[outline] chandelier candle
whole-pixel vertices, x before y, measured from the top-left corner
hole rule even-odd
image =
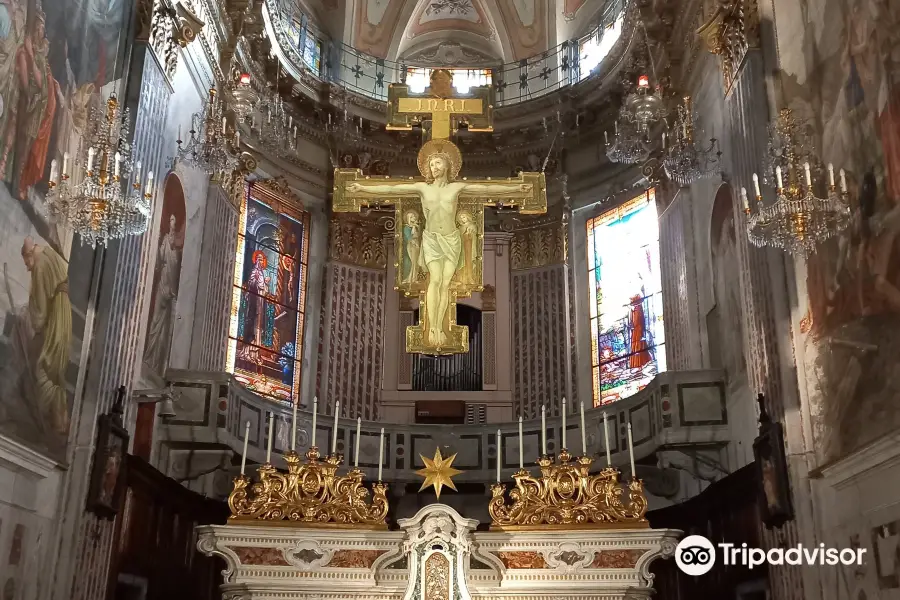
[[[359,456],[359,452],[361,437],[361,417],[358,417],[357,420],[356,437],[354,457],[354,468],[358,468]]]
[[[808,162],[804,162],[804,168],[806,181],[806,185],[809,189],[812,186],[810,166]]]
[[[741,190],[741,197],[743,210],[747,213],[751,212],[750,211],[750,207],[747,193],[746,188],[742,187]]]
[[[776,169],[777,187],[779,190],[783,189],[782,173],[782,169],[779,165]]]
[[[544,405],[542,405],[541,410],[541,420],[542,424],[541,428],[542,450],[542,455],[547,456],[547,445],[546,414],[546,410]]]
[[[519,445],[519,469],[522,470],[524,469],[524,462],[523,458],[524,454],[523,449],[523,420],[521,414],[518,421]]]
[[[243,477],[245,473],[247,450],[248,451],[249,432],[251,423],[248,419],[245,426],[245,433],[244,438],[243,451],[241,461],[241,469],[240,473]]]
[[[847,185],[846,180],[845,173],[844,169],[840,169],[840,177],[841,191],[846,194],[847,192]]]
[[[67,151],[63,156],[62,178],[65,179],[68,173],[68,169],[70,157]]]
[[[828,165],[829,181],[829,185],[831,189],[834,189],[835,185],[834,171],[833,164],[829,163]]]
[[[497,467],[496,471],[497,483],[499,484],[501,480],[501,474],[502,440],[501,431],[499,428],[497,431]]]
[[[580,428],[581,432],[582,452],[582,456],[587,456],[586,441],[586,432],[584,410],[584,404],[582,401],[580,404]]]
[[[628,423],[627,431],[629,452],[630,462],[631,467],[632,479],[636,479],[636,472],[633,445],[632,427],[631,423]]]
[[[153,186],[153,182],[154,176],[152,171],[149,171],[147,177],[147,181],[145,191],[145,196],[149,197],[152,196]]]
[[[761,197],[760,185],[759,184],[759,179],[756,173],[754,173],[752,177],[754,185],[755,195],[757,198]]]
[[[268,433],[267,448],[266,463],[271,465],[271,455],[273,439],[274,419],[274,414],[270,414],[269,423]]]
[[[378,472],[378,482],[382,482],[382,473],[384,454],[384,428],[381,428],[380,432],[379,449]]]
[[[566,423],[567,402],[563,396],[561,406],[562,420],[561,427],[562,425],[561,441],[562,443],[561,448],[566,450],[567,446]]]
[[[314,402],[312,415],[311,439],[310,448],[316,447],[316,430],[317,408],[317,397],[314,397]]]
[[[336,401],[335,408],[334,419],[332,440],[331,453],[332,455],[336,454],[337,439],[338,433],[338,423],[340,408],[340,402]]]
[[[611,454],[609,440],[608,428],[607,415],[605,411],[603,413],[604,435],[606,455],[607,465],[609,467],[611,467]]]

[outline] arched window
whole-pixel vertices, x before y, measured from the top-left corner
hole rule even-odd
[[[273,192],[264,185],[250,184],[241,207],[235,269],[227,364],[228,369],[240,383],[259,394],[282,400],[291,401],[298,396],[300,387],[307,262],[309,216],[298,204]]]
[[[413,359],[413,389],[419,391],[482,391],[482,354],[481,337],[482,314],[479,309],[462,304],[456,306],[456,324],[468,327],[469,341],[469,352],[465,354],[457,354],[435,357],[416,354]],[[418,322],[418,311],[414,311],[414,322]]]
[[[646,386],[656,374],[665,370],[663,311],[659,262],[659,230],[655,202],[655,192],[651,189],[637,197],[588,221],[587,232],[590,326],[592,346],[592,380],[594,405],[597,406],[628,397]]]

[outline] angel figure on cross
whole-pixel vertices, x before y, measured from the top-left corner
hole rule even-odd
[[[424,228],[421,234],[421,258],[428,273],[428,282],[423,311],[427,321],[427,343],[439,348],[448,342],[444,330],[450,299],[451,280],[457,270],[463,249],[462,236],[456,225],[458,200],[461,193],[494,197],[518,195],[531,191],[533,183],[513,183],[509,184],[456,181],[462,162],[460,150],[448,140],[439,139],[428,141],[419,153],[418,166],[425,181],[377,184],[348,183],[347,190],[351,194],[412,196],[420,198],[424,215]]]

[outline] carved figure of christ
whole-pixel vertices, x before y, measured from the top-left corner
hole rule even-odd
[[[345,190],[354,196],[416,196],[420,198],[425,219],[420,249],[429,275],[425,304],[428,324],[427,337],[428,344],[439,348],[447,342],[443,327],[450,304],[450,291],[451,281],[458,267],[462,246],[461,235],[456,225],[457,206],[460,194],[496,197],[518,197],[531,194],[533,183],[507,183],[454,181],[449,160],[443,154],[433,154],[427,162],[433,182],[422,181],[398,183],[348,182]]]

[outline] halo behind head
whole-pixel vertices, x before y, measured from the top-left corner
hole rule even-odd
[[[449,162],[449,168],[448,179],[452,181],[457,178],[461,167],[462,160],[461,153],[458,147],[448,140],[440,139],[427,141],[418,152],[417,161],[418,169],[429,184],[433,179],[429,164],[430,159],[436,155],[444,157]]]

